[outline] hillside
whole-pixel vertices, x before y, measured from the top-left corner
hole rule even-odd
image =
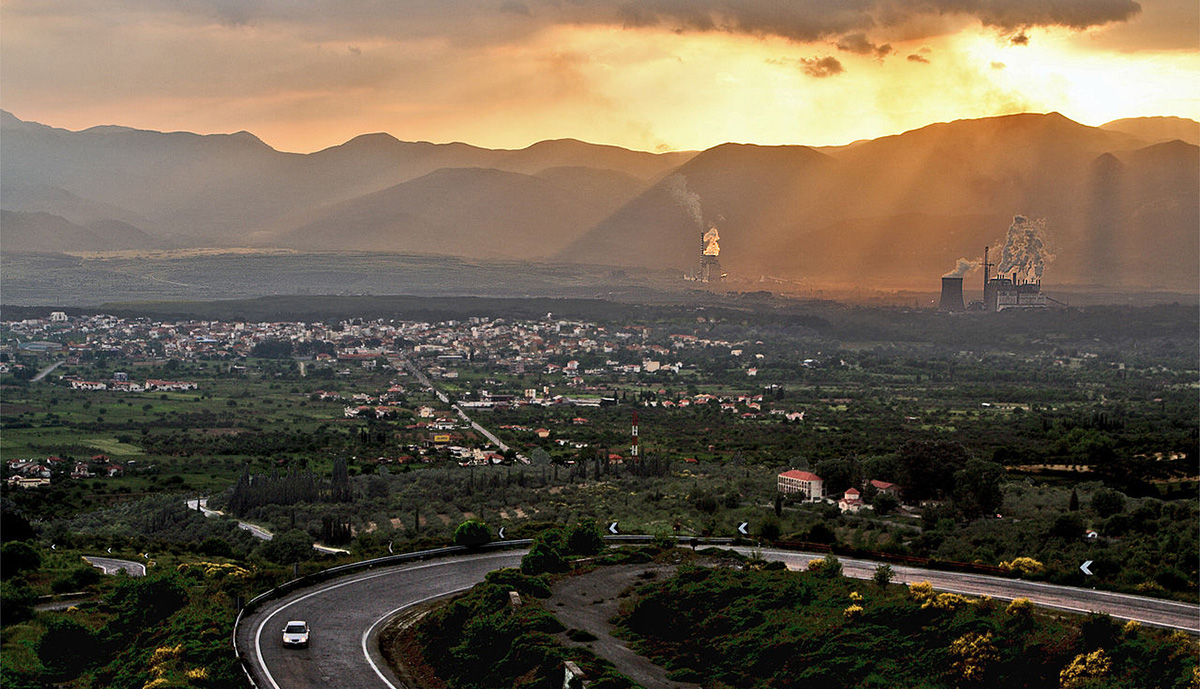
[[[55,216],[63,222],[9,220],[5,229],[5,252],[162,247],[247,247],[332,251],[351,250],[592,264],[689,274],[697,269],[701,233],[714,226],[720,231],[720,262],[734,289],[751,289],[762,281],[819,289],[926,290],[960,258],[981,259],[984,247],[999,247],[1015,214],[1046,219],[1047,284],[1091,289],[1196,291],[1200,261],[1200,184],[1199,123],[1178,118],[1135,118],[1090,128],[1056,113],[1016,115],[933,124],[913,131],[839,147],[724,145],[700,152],[654,154],[569,140],[544,141],[519,150],[489,150],[461,143],[404,142],[384,133],[367,134],[313,154],[279,153],[249,133],[209,135],[102,127],[73,132],[25,121],[5,112],[0,119],[0,175],[4,210]]]

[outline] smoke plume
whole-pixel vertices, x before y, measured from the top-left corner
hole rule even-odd
[[[1014,217],[1013,221],[1009,228],[998,266],[998,275],[1011,275],[1015,273],[1018,281],[1040,281],[1046,261],[1054,259],[1053,255],[1046,248],[1044,239],[1045,225],[1044,219],[1030,219],[1019,215]]]
[[[688,188],[686,177],[681,174],[674,174],[665,181],[666,188],[671,197],[685,209],[697,227],[703,229],[703,218],[701,209],[700,196]]]
[[[719,241],[719,233],[716,227],[711,227],[703,236],[703,254],[709,256],[719,256],[720,252]]]
[[[961,278],[971,271],[979,267],[981,261],[978,259],[973,260],[964,258],[958,258],[956,268],[942,276],[948,278]]]

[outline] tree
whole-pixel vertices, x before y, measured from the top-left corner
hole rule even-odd
[[[827,494],[833,495],[840,494],[849,488],[861,485],[862,475],[861,467],[856,458],[823,460],[817,464],[815,473],[822,478],[825,492]]]
[[[74,619],[63,617],[54,617],[47,623],[45,631],[35,644],[37,654],[42,663],[51,673],[63,677],[75,677],[91,661],[99,658],[100,645],[94,633]]]
[[[579,555],[594,555],[604,550],[605,544],[597,523],[593,521],[589,522],[583,521],[575,524],[568,528],[565,539],[567,553]]]
[[[1084,527],[1082,517],[1077,513],[1064,513],[1055,518],[1049,534],[1053,537],[1066,540],[1078,539],[1082,537]]]
[[[1125,496],[1121,493],[1111,489],[1103,488],[1095,492],[1090,502],[1092,508],[1100,517],[1105,518],[1124,512],[1125,508]]]
[[[277,359],[283,359],[292,356],[293,350],[293,346],[291,342],[274,338],[267,338],[255,344],[251,351],[251,356],[256,358]]]
[[[880,564],[874,569],[872,577],[873,582],[880,588],[886,588],[890,583],[894,576],[894,571],[889,564]]]
[[[1068,511],[1072,512],[1076,512],[1080,509],[1080,505],[1077,490],[1073,487],[1069,500]]]
[[[950,441],[932,440],[913,440],[908,442],[899,449],[899,457],[905,501],[911,504],[921,500],[944,497],[953,491],[955,473],[965,467],[970,456],[965,447],[961,443]]]
[[[1000,483],[1005,473],[1004,467],[989,461],[972,459],[967,461],[965,467],[954,474],[955,485],[953,495],[955,504],[961,514],[967,518],[976,518],[985,514],[995,514],[999,509],[1002,502]]]
[[[477,548],[490,542],[491,537],[489,529],[483,522],[476,520],[468,520],[463,522],[456,528],[453,539],[455,545],[471,548]]]
[[[284,565],[297,563],[309,559],[312,553],[312,538],[306,533],[298,529],[294,529],[283,534],[275,536],[272,540],[264,542],[259,548],[259,554],[269,561]]]
[[[7,579],[23,571],[39,569],[41,562],[41,558],[39,553],[26,542],[17,541],[5,543],[0,549],[0,578]]]
[[[885,516],[891,513],[900,506],[900,501],[895,495],[889,492],[884,491],[877,494],[871,504],[876,515],[881,516]]]
[[[539,540],[534,543],[530,551],[521,559],[521,572],[528,575],[535,575],[545,573],[554,573],[563,572],[568,569],[567,562],[557,550],[547,542]]]

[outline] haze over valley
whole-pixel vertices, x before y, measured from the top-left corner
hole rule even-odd
[[[1015,115],[950,122],[841,147],[722,145],[706,150],[657,154],[567,140],[546,141],[518,150],[495,150],[466,145],[400,141],[388,134],[368,134],[308,155],[276,151],[251,134],[205,135],[143,131],[113,125],[68,132],[3,113],[0,145],[4,254],[135,251],[190,248],[389,253],[475,260],[607,266],[640,275],[681,276],[695,272],[701,233],[715,226],[720,232],[720,262],[731,289],[763,284],[762,289],[800,293],[818,289],[927,290],[962,257],[978,261],[985,247],[1000,244],[1014,214],[1044,219],[1049,257],[1045,284],[1108,292],[1158,290],[1192,292],[1197,285],[1200,123],[1180,118],[1133,118],[1090,128],[1056,113]],[[20,296],[24,284],[8,281],[5,289]]]

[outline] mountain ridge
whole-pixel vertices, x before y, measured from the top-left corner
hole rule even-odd
[[[1134,118],[1091,128],[1057,113],[1030,113],[946,122],[840,147],[725,143],[702,151],[650,153],[568,139],[545,140],[520,149],[485,149],[462,143],[404,142],[382,131],[353,137],[345,143],[308,154],[279,152],[250,133],[204,135],[104,126],[73,132],[23,120],[0,110],[0,183],[7,191],[1,205],[8,211],[48,213],[84,229],[102,221],[123,222],[159,246],[250,246],[316,250],[364,250],[561,261],[694,272],[702,231],[719,228],[722,267],[741,281],[768,274],[814,283],[873,284],[883,288],[912,288],[1003,239],[1008,220],[1017,214],[1046,218],[1048,241],[1057,248],[1047,272],[1063,283],[1195,290],[1197,258],[1197,145],[1167,134],[1200,125],[1180,118]],[[46,220],[48,250],[71,251],[71,235],[89,246],[97,243]],[[19,251],[23,241],[3,248]]]

